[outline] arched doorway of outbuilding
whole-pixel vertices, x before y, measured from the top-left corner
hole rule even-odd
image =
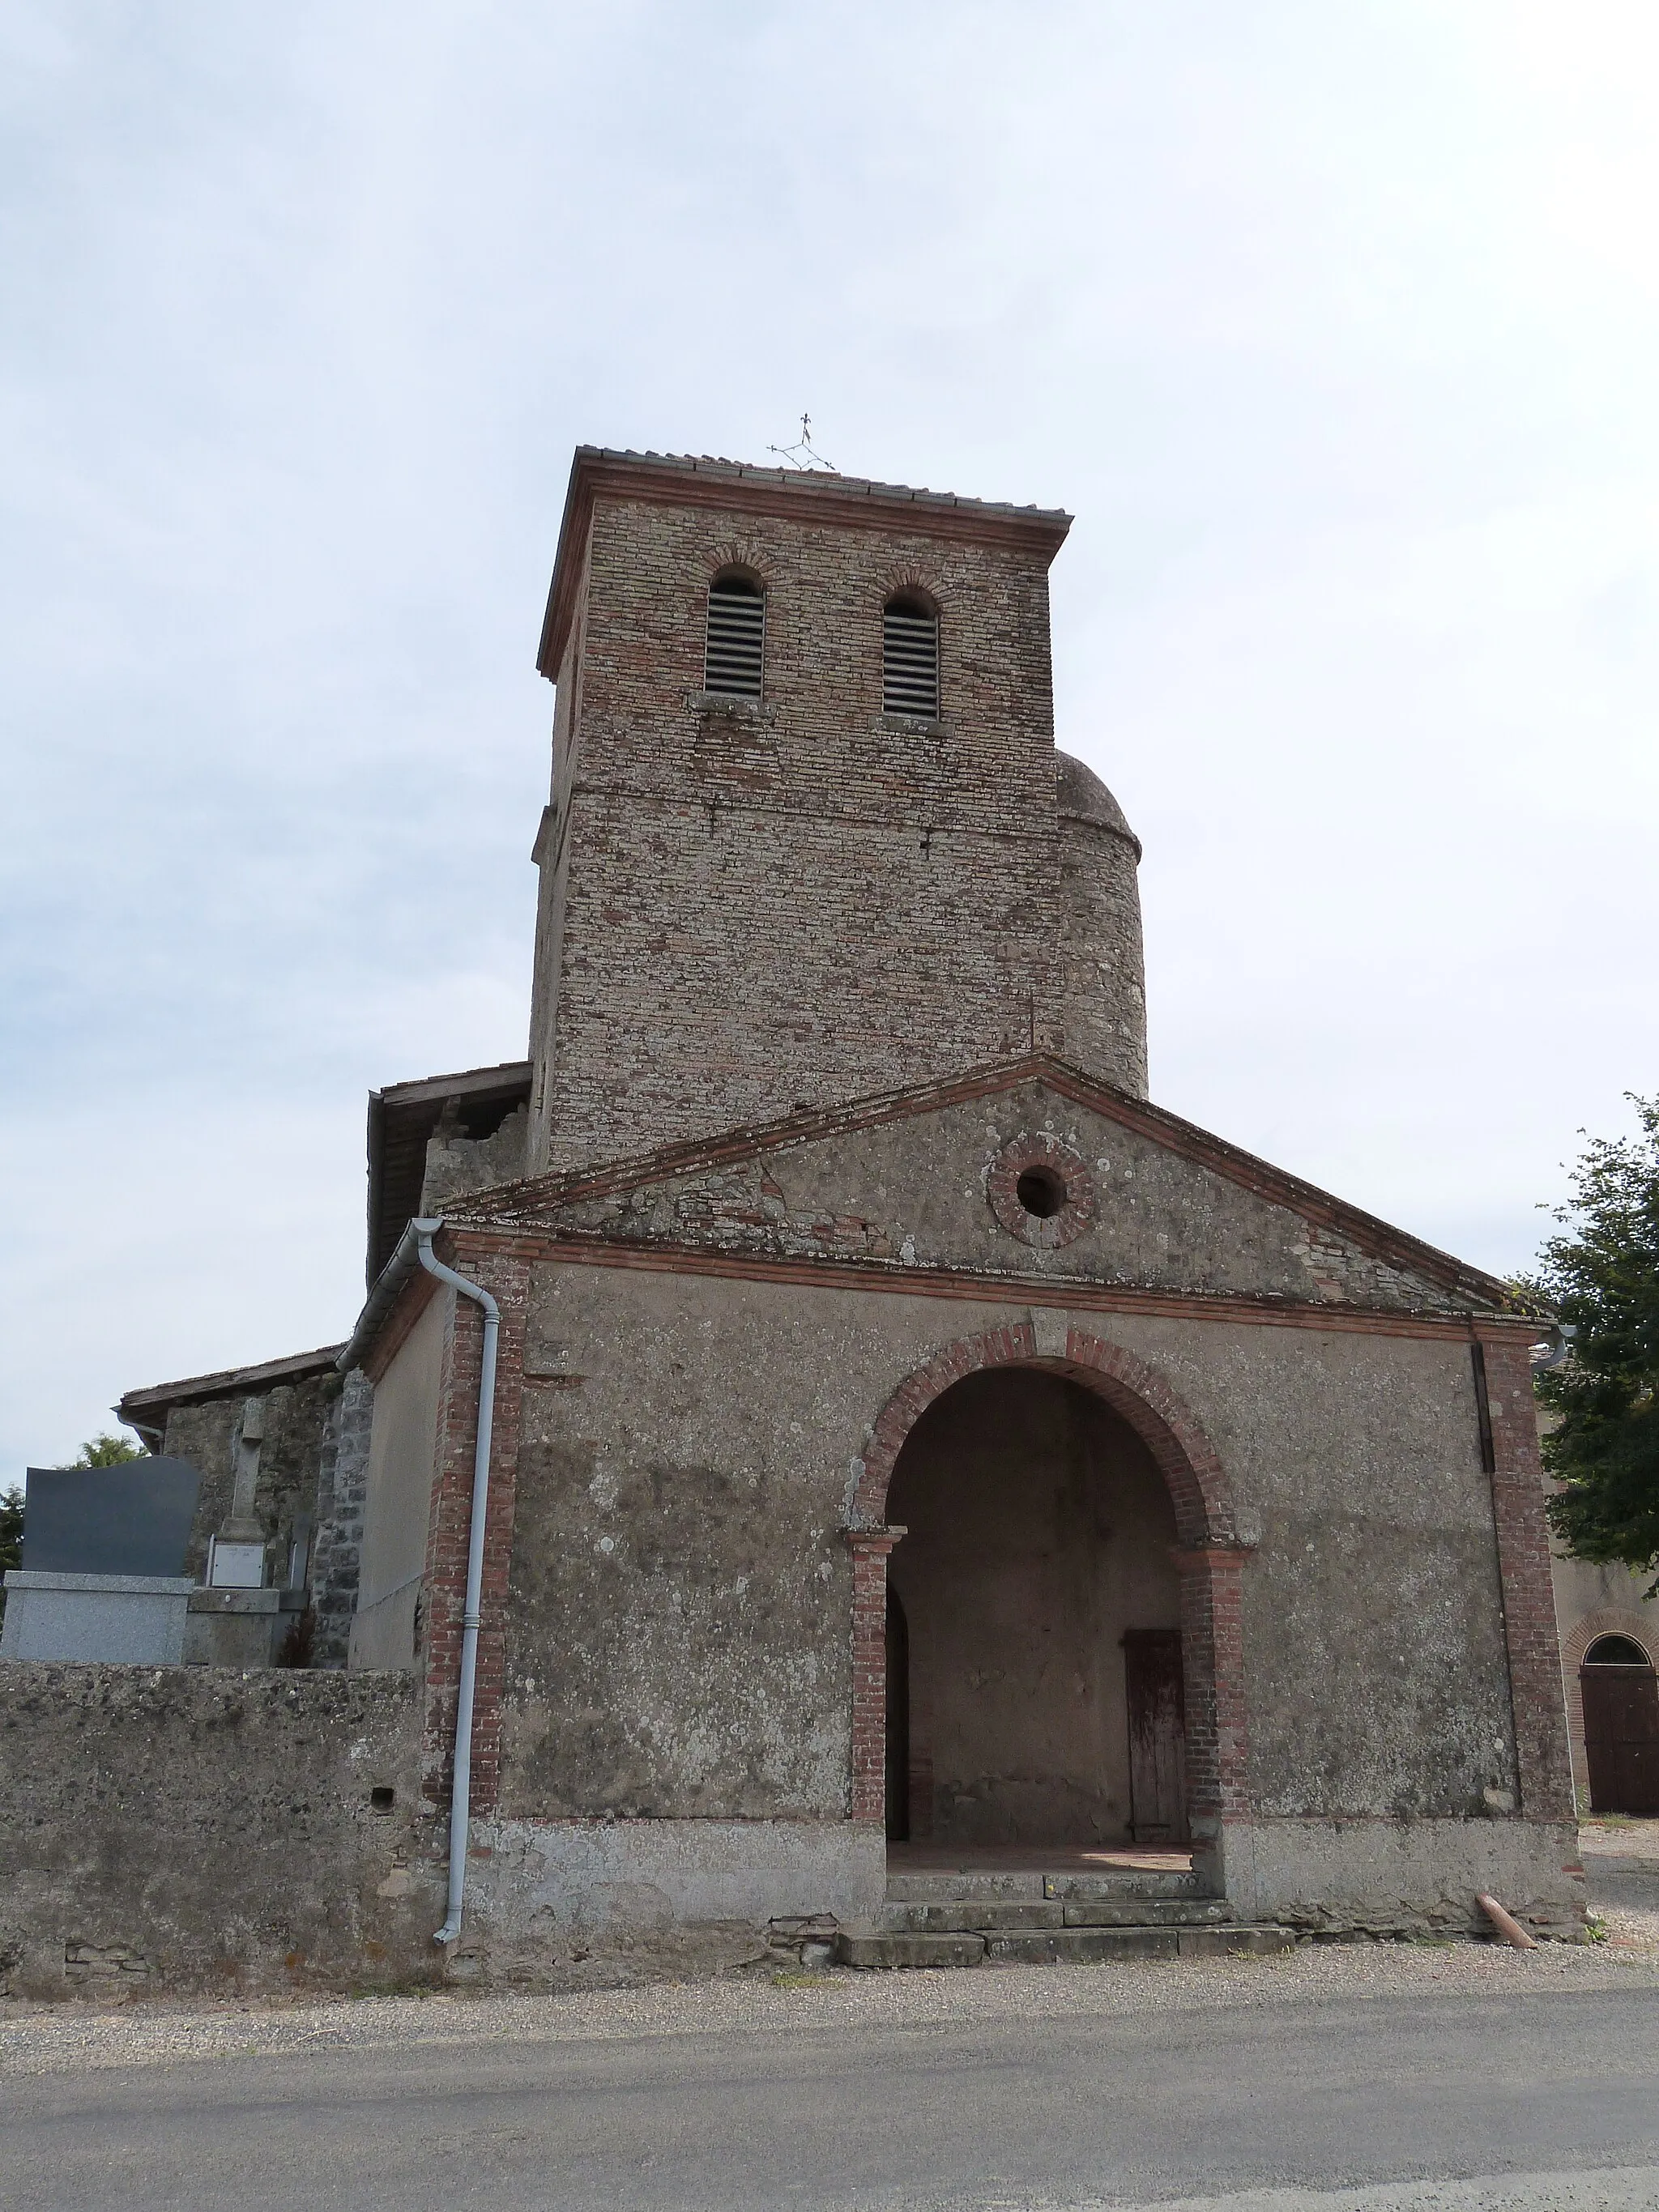
[[[1630,1634],[1609,1632],[1598,1635],[1585,1651],[1579,1675],[1591,1812],[1649,1818],[1659,1816],[1659,1676],[1648,1646]]]
[[[1086,1331],[1042,1329],[1034,1322],[956,1343],[905,1382],[876,1421],[855,1492],[854,1812],[902,1840],[986,1851],[1208,1842],[1229,1808],[1242,1809],[1245,1752],[1238,1580],[1244,1554],[1220,1465],[1199,1426],[1157,1370]]]

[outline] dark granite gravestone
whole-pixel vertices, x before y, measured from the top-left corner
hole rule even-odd
[[[27,1469],[21,1565],[24,1571],[165,1577],[180,1577],[201,1480],[195,1468],[177,1458],[146,1457],[112,1468],[78,1469]]]

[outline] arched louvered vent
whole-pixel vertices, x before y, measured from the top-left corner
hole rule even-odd
[[[766,597],[759,586],[745,576],[733,574],[717,578],[709,588],[704,684],[708,692],[758,701],[762,695]]]
[[[939,714],[939,619],[919,598],[907,595],[891,600],[883,611],[883,702],[885,714],[934,719]]]

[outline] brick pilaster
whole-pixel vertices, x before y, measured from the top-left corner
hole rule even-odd
[[[1509,1331],[1482,1337],[1474,1348],[1484,1364],[1491,1435],[1491,1482],[1514,1718],[1521,1813],[1534,1820],[1571,1820],[1574,1809],[1547,1518],[1528,1346]]]
[[[439,1239],[439,1257],[494,1295],[500,1311],[480,1630],[477,1660],[472,1747],[471,1807],[480,1815],[494,1810],[498,1793],[506,1650],[506,1609],[514,1525],[521,1409],[524,1336],[529,1261],[480,1236]],[[483,1319],[476,1302],[456,1296],[447,1325],[440,1392],[438,1462],[429,1525],[426,1582],[426,1692],[424,1788],[430,1801],[445,1802],[450,1789],[470,1531]]]
[[[885,1822],[886,1640],[887,1561],[892,1548],[906,1532],[901,1526],[846,1531],[853,1558],[852,1642],[853,1680],[850,1815],[854,1821]]]
[[[1202,1547],[1174,1552],[1180,1590],[1188,1805],[1194,1820],[1238,1819],[1249,1813],[1249,1744],[1243,1685],[1243,1569],[1248,1553],[1231,1547]]]

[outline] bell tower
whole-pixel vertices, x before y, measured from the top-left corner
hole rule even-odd
[[[834,476],[580,448],[573,466],[538,665],[556,687],[551,793],[534,848],[541,875],[532,1019],[529,1171],[581,1167],[1008,1060],[1036,1048],[1063,1052],[1073,1029],[1099,1074],[1144,1089],[1144,1042],[1066,1012],[1103,963],[1066,916],[1078,850],[1100,836],[1097,821],[1063,829],[1054,739],[1047,572],[1070,526],[1065,514],[939,495]],[[1139,908],[1124,989],[1115,995],[1139,1007]]]

